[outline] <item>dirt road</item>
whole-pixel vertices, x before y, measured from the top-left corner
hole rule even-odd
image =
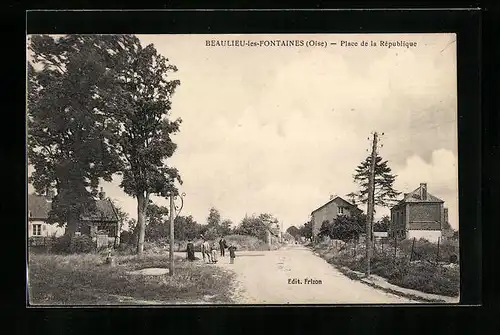
[[[229,264],[229,257],[219,258],[218,266],[233,270],[236,274],[236,280],[234,294],[234,300],[240,304],[338,304],[387,303],[415,303],[417,302],[375,289],[357,281],[349,279],[324,260],[305,247],[293,245],[276,251],[241,251],[237,252],[234,264]]]

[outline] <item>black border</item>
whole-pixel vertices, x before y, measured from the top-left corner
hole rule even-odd
[[[462,268],[461,303],[475,304],[481,302],[481,233],[481,129],[480,82],[481,12],[477,10],[468,10],[373,11],[305,11],[240,11],[199,11],[131,11],[29,12],[26,16],[28,20],[27,33],[204,33],[208,34],[223,33],[355,33],[412,32],[416,33],[433,32],[457,32],[458,36],[459,156],[460,200],[460,239]],[[445,325],[450,332],[473,326],[474,322],[467,322],[460,327],[445,320],[446,316],[463,315],[467,309],[460,307],[390,307],[382,306],[378,308],[361,307],[335,308],[301,308],[297,307],[281,308],[246,308],[234,307],[227,309],[215,308],[198,308],[189,310],[208,316],[205,322],[215,315],[224,320],[236,315],[240,310],[252,315],[245,316],[254,324],[264,313],[279,321],[280,325],[296,326],[300,320],[308,320],[307,330],[311,331],[322,320],[333,323],[335,318],[351,331],[361,330],[363,326],[375,331],[387,327],[391,328],[395,319],[405,322],[404,311],[413,310],[424,319],[437,312],[445,317],[436,323],[412,322],[413,330],[422,331],[427,327],[433,329],[440,324]],[[85,323],[91,323],[95,310],[67,309],[29,309],[36,319],[56,318],[50,321],[50,332],[67,331],[67,317],[77,318],[84,316]],[[136,308],[128,309],[97,309],[104,317],[120,315],[121,322],[129,320],[130,316],[154,318],[160,322],[161,328],[168,329],[161,318],[173,312],[172,308]],[[353,318],[361,313],[370,315],[370,324],[355,322]],[[39,325],[32,321],[32,331],[40,331]],[[136,327],[146,331],[139,322]],[[115,327],[110,320],[109,327]]]

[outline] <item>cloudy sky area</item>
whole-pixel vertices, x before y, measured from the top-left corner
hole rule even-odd
[[[448,208],[451,226],[458,228],[457,156],[456,46],[454,34],[420,34],[408,35],[138,35],[145,46],[150,43],[180,69],[175,76],[182,81],[173,98],[172,116],[182,118],[181,130],[174,138],[179,147],[169,162],[180,170],[184,183],[180,189],[187,194],[182,215],[193,215],[198,222],[205,223],[209,208],[213,206],[220,210],[222,216],[238,223],[245,214],[269,212],[277,216],[285,228],[292,225],[300,226],[307,221],[311,212],[329,200],[330,194],[344,195],[358,189],[352,178],[355,168],[369,153],[371,131],[382,132],[380,153],[398,177],[395,186],[398,191],[410,192],[426,181],[430,193],[444,200]],[[338,45],[325,48],[289,47],[206,47],[205,40],[224,40],[229,38],[258,40],[293,39],[337,41],[344,40],[404,40],[418,42],[417,48],[352,47],[344,49]],[[115,199],[132,217],[136,217],[136,201],[122,192],[117,181],[102,184],[108,196]],[[388,209],[378,208],[377,216],[388,214]],[[158,204],[168,204],[165,199],[154,198]]]

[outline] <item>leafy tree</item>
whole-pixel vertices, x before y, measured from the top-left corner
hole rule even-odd
[[[135,228],[137,227],[136,220],[132,218],[133,219],[129,219],[127,223],[128,229],[122,232],[120,238],[120,243],[122,244],[126,244],[135,245],[137,244],[138,234],[138,230]]]
[[[289,226],[291,227],[287,228],[286,232],[293,236],[294,238],[298,238],[296,237],[300,236],[300,232],[299,228],[298,228],[294,226]]]
[[[220,226],[219,233],[222,236],[229,235],[231,232],[231,228],[233,224],[231,220],[227,219],[222,221]]]
[[[268,229],[270,229],[272,225],[277,223],[278,221],[275,217],[268,213],[264,213],[257,216],[254,215],[250,216],[245,216],[240,223],[236,231],[238,234],[254,236],[260,239],[265,241],[267,239]]]
[[[191,215],[186,217],[184,216],[177,216],[174,220],[174,227],[175,235],[178,240],[186,240],[193,239],[197,238],[200,234],[202,226],[196,222]]]
[[[209,227],[216,227],[220,226],[221,221],[221,217],[220,213],[216,208],[212,207],[211,209],[210,207],[209,215],[207,219],[207,223]]]
[[[318,234],[319,237],[326,236],[330,236],[331,238],[332,226],[333,224],[328,221],[330,220],[325,220],[323,221]]]
[[[336,218],[331,226],[330,235],[331,238],[346,241],[356,238],[365,231],[366,219],[366,215],[355,215],[351,216],[341,215]]]
[[[213,226],[203,225],[201,229],[200,230],[200,234],[204,236],[205,238],[209,240],[213,240],[215,239],[219,236],[217,228]]]
[[[106,40],[107,60],[113,76],[112,89],[99,92],[104,99],[106,121],[112,129],[106,133],[106,139],[113,145],[122,177],[121,186],[125,192],[137,199],[137,222],[139,233],[137,248],[138,255],[143,252],[146,212],[151,194],[166,196],[171,193],[177,196],[178,192],[172,181],[176,180],[183,184],[177,169],[168,166],[166,160],[172,156],[176,148],[171,136],[178,132],[181,120],[170,121],[171,100],[176,88],[180,84],[180,80],[170,80],[169,74],[178,71],[176,67],[168,63],[168,59],[159,54],[152,44],[143,47],[137,37],[132,35],[114,35]]]
[[[311,220],[307,222],[306,221],[303,226],[299,228],[300,234],[300,236],[302,236],[306,238],[312,238],[312,222]]]
[[[61,225],[67,224],[66,234],[70,236],[77,230],[79,218],[83,211],[95,209],[95,198],[100,177],[109,182],[113,173],[117,168],[113,152],[103,139],[102,135],[107,129],[107,125],[99,119],[97,111],[102,108],[102,100],[99,94],[99,87],[110,87],[110,78],[108,70],[103,64],[103,57],[95,46],[98,41],[95,37],[74,35],[57,38],[41,35],[30,36],[29,47],[32,58],[28,64],[27,139],[28,161],[35,168],[29,180],[39,194],[52,187],[57,190],[49,216],[49,222]]]
[[[381,157],[377,154],[375,161],[375,177],[374,184],[375,188],[374,195],[374,202],[375,206],[389,207],[394,204],[395,198],[401,194],[401,192],[397,192],[393,187],[396,176],[391,173],[391,169],[388,165],[388,161],[383,161]],[[366,204],[368,200],[368,196],[369,190],[368,191],[370,172],[371,160],[371,156],[368,156],[356,169],[353,177],[355,182],[359,184],[360,188],[359,192],[355,193],[358,199],[361,203]]]
[[[376,232],[386,232],[389,230],[390,224],[390,220],[389,216],[383,216],[380,220],[375,223],[374,222],[373,230]]]
[[[146,218],[145,237],[147,241],[156,241],[167,238],[169,233],[169,229],[168,218],[169,212],[167,207],[163,206],[159,206],[155,204],[150,200],[146,210]]]
[[[129,218],[129,214],[124,211],[123,210],[117,203],[115,200],[108,198],[106,199],[112,202],[112,203],[118,218],[118,228],[119,232],[122,232],[124,229],[125,224],[128,222]]]

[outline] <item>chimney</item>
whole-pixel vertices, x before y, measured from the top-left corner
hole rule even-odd
[[[420,198],[423,200],[427,200],[427,184],[425,183],[420,183]]]
[[[104,200],[105,198],[105,192],[104,192],[102,187],[101,186],[99,194],[99,198],[100,200]]]
[[[332,193],[330,196],[330,200],[333,200],[334,199],[334,195]]]

